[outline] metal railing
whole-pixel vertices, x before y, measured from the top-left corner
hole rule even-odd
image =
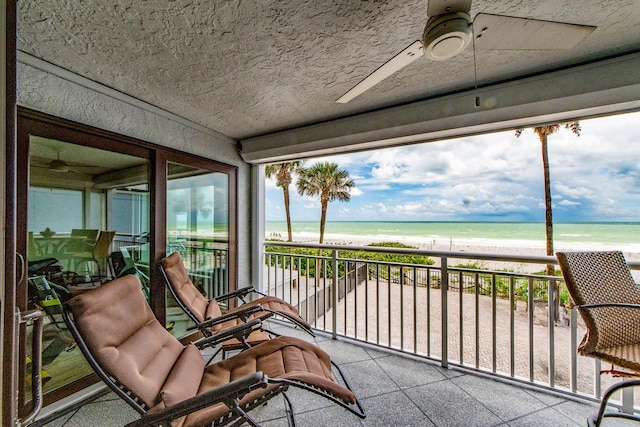
[[[557,265],[556,258],[545,256],[522,256],[461,252],[445,252],[425,250],[274,242],[265,242],[263,292],[286,300],[298,308],[302,316],[317,329],[331,334],[437,361],[444,367],[458,366],[548,389],[598,399],[603,388],[616,381],[600,377],[600,361],[576,355],[577,339],[584,334],[584,326],[574,310],[564,308],[570,302],[561,276],[507,271],[515,264],[527,265],[529,271],[544,271],[546,265]],[[374,252],[388,254],[428,257],[434,261],[432,265],[368,260],[353,254]],[[493,266],[505,262],[505,268],[484,268],[481,263],[489,261]],[[640,270],[640,263],[629,263],[630,268]],[[306,254],[296,253],[296,248],[306,248]]]
[[[228,259],[228,240],[181,236],[170,239],[167,243],[167,253],[180,252],[186,267],[189,269],[192,281],[200,289],[210,298],[227,293],[229,289],[227,269]],[[148,239],[124,234],[117,234],[113,242],[111,250],[116,252],[121,248],[127,249],[139,268],[148,270],[148,255],[143,255]]]
[[[212,298],[227,293],[229,289],[227,270],[228,258],[228,242],[224,241],[205,238],[184,238],[172,240],[167,244],[167,254],[174,252],[180,252],[186,267],[189,269],[191,277],[195,285],[204,291],[207,297]]]

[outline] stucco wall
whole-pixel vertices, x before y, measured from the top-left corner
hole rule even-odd
[[[82,79],[78,78],[79,83],[58,76],[22,63],[18,63],[18,103],[22,105],[48,114],[124,135],[232,165],[238,166],[238,221],[239,283],[243,285],[251,283],[250,279],[251,219],[250,199],[251,187],[251,170],[249,165],[242,160],[234,143],[216,134],[163,116],[141,107],[93,90],[82,84]]]

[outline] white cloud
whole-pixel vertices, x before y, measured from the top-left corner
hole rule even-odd
[[[357,214],[357,219],[413,220],[479,218],[483,215],[503,215],[518,219],[544,221],[544,203],[540,142],[531,129],[526,129],[519,138],[511,131],[339,156],[333,156],[306,161],[308,166],[318,161],[331,161],[348,171],[356,186],[352,192],[349,215]],[[600,215],[605,211],[629,209],[636,212],[640,211],[640,133],[636,123],[640,118],[640,112],[626,115],[582,121],[582,132],[579,138],[564,128],[549,137],[550,172],[554,204],[569,218],[599,219],[589,215]],[[292,191],[298,207],[319,209],[319,201],[299,197]],[[281,204],[281,191],[272,183],[267,183],[267,190],[279,195]],[[340,211],[331,204],[328,215],[338,215]]]
[[[585,186],[578,186],[572,187],[560,182],[553,185],[554,190],[559,193],[557,197],[583,198],[590,199],[594,197],[593,188],[588,188]]]
[[[350,190],[350,194],[352,197],[356,197],[361,196],[365,193],[362,190],[356,187],[355,187]]]
[[[565,199],[558,202],[558,205],[563,206],[579,206],[583,203],[567,200]]]

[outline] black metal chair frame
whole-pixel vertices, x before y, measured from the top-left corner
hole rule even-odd
[[[127,427],[169,425],[174,420],[217,403],[223,403],[231,410],[228,414],[212,423],[211,427],[219,427],[227,425],[239,426],[246,422],[253,427],[260,425],[249,416],[248,412],[266,402],[279,394],[283,395],[289,425],[296,426],[292,403],[285,393],[290,386],[303,389],[326,398],[361,418],[367,417],[364,408],[358,398],[354,404],[349,404],[317,388],[302,382],[280,378],[270,378],[261,372],[257,372],[238,379],[162,410],[155,410],[149,413],[150,408],[139,398],[100,366],[92,354],[76,326],[73,317],[65,302],[63,306],[63,318],[85,358],[101,380],[116,394],[141,415],[140,419],[127,424]],[[200,339],[193,343],[200,349],[228,339],[239,334],[247,335],[262,323],[258,318],[245,324],[241,324],[213,336]],[[274,387],[271,391],[259,398],[240,406],[239,400],[254,389],[269,387]],[[346,388],[352,391],[351,386],[340,367],[331,361],[332,369],[340,376],[340,380]]]
[[[314,332],[298,322],[295,318],[284,313],[275,311],[258,304],[248,306],[244,309],[240,310],[235,310],[231,313],[227,314],[200,322],[196,316],[184,303],[171,284],[161,263],[159,263],[159,269],[166,286],[179,306],[195,324],[196,326],[188,329],[198,329],[203,335],[207,336],[211,335],[209,328],[213,326],[234,318],[239,318],[245,321],[254,313],[259,312],[267,312],[271,314],[262,318],[273,316],[280,316],[288,320],[313,337],[316,337]],[[269,296],[249,286],[247,286],[214,298],[218,302],[225,302],[237,298],[244,303],[250,302],[244,298],[251,293],[255,293],[264,296]],[[271,335],[278,336],[279,334],[273,331],[267,330]]]

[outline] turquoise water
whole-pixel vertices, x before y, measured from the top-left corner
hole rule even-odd
[[[400,238],[433,239],[449,239],[458,240],[463,239],[484,240],[545,241],[545,223],[455,222],[344,222],[326,222],[325,233],[325,240],[353,236],[359,238],[371,237],[377,239],[387,237],[392,241]],[[618,244],[631,245],[640,244],[640,223],[614,223],[554,223],[554,242],[577,243]],[[292,231],[294,235],[310,238],[319,235],[319,222],[292,222]],[[279,235],[286,240],[286,221],[266,221],[266,237]]]

